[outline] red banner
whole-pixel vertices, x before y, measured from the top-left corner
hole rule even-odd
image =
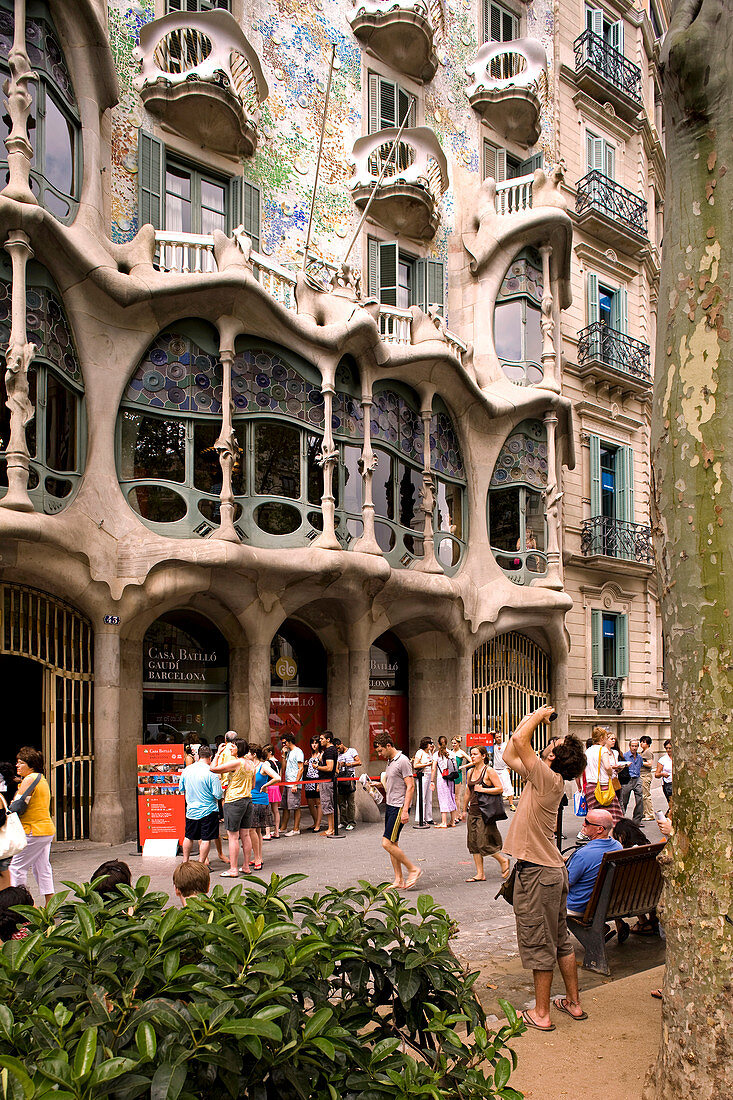
[[[271,692],[269,721],[271,742],[279,751],[279,739],[284,733],[293,736],[297,744],[307,758],[310,754],[310,738],[319,735],[326,727],[326,707],[325,696],[320,692],[275,689]]]
[[[137,752],[138,843],[141,847],[148,839],[183,839],[185,828],[185,797],[178,789],[179,779],[185,763],[183,746],[174,744],[161,745],[138,745]]]
[[[374,694],[370,693],[368,699],[369,735],[369,742],[370,760],[377,760],[373,744],[375,736],[382,733],[388,733],[392,736],[396,748],[406,753],[408,752],[408,699],[406,695],[400,694]]]

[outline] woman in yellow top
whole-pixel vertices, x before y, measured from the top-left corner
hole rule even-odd
[[[49,902],[54,893],[54,886],[50,860],[50,848],[56,830],[50,815],[50,788],[43,774],[44,762],[42,754],[34,747],[22,747],[17,754],[17,774],[20,784],[10,808],[20,816],[28,843],[24,850],[13,857],[10,867],[11,886],[26,886],[28,871],[33,873],[39,890],[45,897],[45,902]]]
[[[241,839],[244,861],[244,866],[241,870],[246,874],[250,873],[250,856],[252,849],[251,833],[253,810],[251,794],[254,780],[255,764],[247,742],[239,737],[231,744],[236,753],[235,758],[211,765],[211,773],[218,775],[226,775],[228,779],[223,806],[224,824],[228,834],[230,869],[221,873],[221,877],[233,878],[239,876],[240,870],[238,865],[239,845]]]

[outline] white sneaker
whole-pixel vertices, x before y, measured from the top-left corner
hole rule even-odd
[[[300,830],[289,830],[283,834],[284,836],[289,837],[300,835]]]

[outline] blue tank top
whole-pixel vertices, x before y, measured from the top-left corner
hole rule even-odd
[[[267,790],[262,790],[263,784],[269,781],[270,777],[265,773],[261,764],[256,768],[254,783],[251,796],[253,804],[265,805],[269,801]]]

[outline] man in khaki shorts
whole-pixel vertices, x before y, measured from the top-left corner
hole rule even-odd
[[[521,1013],[526,1026],[543,1031],[556,1030],[550,1018],[550,991],[555,964],[559,965],[567,995],[552,999],[555,1007],[577,1021],[588,1018],[580,1005],[575,955],[566,920],[568,885],[568,872],[562,856],[554,842],[558,808],[564,792],[564,782],[581,776],[586,764],[585,749],[577,737],[571,736],[550,742],[541,760],[531,746],[536,728],[554,713],[553,706],[546,705],[524,718],[504,748],[504,763],[526,781],[504,844],[504,852],[517,858],[513,903],[522,966],[533,971],[536,1008]]]

